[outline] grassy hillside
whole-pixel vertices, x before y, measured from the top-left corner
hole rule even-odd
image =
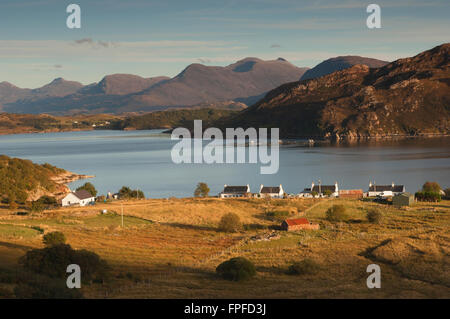
[[[16,268],[18,258],[29,249],[42,247],[42,232],[62,231],[73,248],[94,250],[112,266],[112,278],[103,284],[83,285],[81,290],[86,297],[95,298],[347,298],[450,298],[449,251],[450,202],[432,203],[418,203],[407,209],[356,200],[312,199],[267,200],[259,199],[181,199],[159,200],[155,199],[98,204],[93,207],[63,208],[29,216],[18,216],[5,209],[0,209],[0,265],[4,274]],[[243,256],[256,264],[257,277],[241,283],[230,282],[219,278],[214,269],[222,262],[235,256]],[[305,214],[310,221],[320,223],[320,231],[283,232],[272,228],[280,223],[267,218],[266,212],[275,211],[288,211],[291,218]],[[243,231],[236,233],[224,233],[216,230],[221,216],[230,212],[238,214],[245,226]],[[287,274],[288,266],[309,257],[321,266],[315,274],[291,276]],[[382,289],[367,289],[367,266],[373,263],[380,265],[382,273]],[[347,208],[348,220],[344,222],[330,222],[325,218],[327,209],[334,204],[342,204]],[[384,216],[382,224],[370,224],[366,218],[366,210],[378,208]],[[14,283],[0,277],[0,291],[13,297]],[[125,228],[121,228],[120,212],[123,203]],[[109,214],[99,214],[106,208]]]

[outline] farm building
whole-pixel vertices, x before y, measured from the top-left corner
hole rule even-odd
[[[219,195],[220,198],[233,198],[248,197],[251,195],[249,186],[248,184],[245,186],[232,186],[224,185],[224,189]]]
[[[392,204],[397,207],[406,206],[408,206],[414,203],[414,195],[409,193],[400,193],[402,194],[395,195],[392,199]]]
[[[319,225],[310,223],[306,218],[299,218],[295,219],[287,219],[282,222],[281,227],[282,229],[287,231],[304,230],[317,230],[319,229]]]
[[[85,190],[79,190],[79,191],[68,193],[61,201],[61,203],[63,207],[79,205],[80,206],[85,206],[89,204],[91,204],[95,202],[95,197],[87,191]]]
[[[377,185],[374,183],[370,182],[369,185],[368,196],[371,197],[375,197],[380,195],[385,192],[392,192],[392,195],[397,195],[405,192],[405,188],[404,185],[395,185],[393,181],[391,185]]]
[[[266,186],[262,185],[260,186],[260,190],[259,192],[258,197],[263,198],[283,198],[284,194],[284,191],[281,184],[279,186],[273,187]]]
[[[354,189],[352,190],[339,190],[339,197],[342,198],[349,198],[358,199],[363,197],[363,190],[361,189]]]

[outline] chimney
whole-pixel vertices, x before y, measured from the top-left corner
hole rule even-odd
[[[393,181],[392,183],[392,187],[393,189],[395,185]]]

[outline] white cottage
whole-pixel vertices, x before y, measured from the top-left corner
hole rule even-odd
[[[257,197],[264,198],[283,198],[284,196],[284,191],[281,184],[278,186],[272,187],[261,185],[260,186],[259,196]]]
[[[316,193],[318,197],[328,196],[333,197],[338,197],[339,195],[339,189],[338,184],[336,181],[334,185],[322,185],[319,180],[319,184],[317,185],[313,182],[312,181],[311,188],[305,188],[304,191],[299,193],[299,197],[313,197],[313,194]]]
[[[81,191],[72,192],[66,195],[61,201],[63,207],[80,205],[78,206],[85,206],[91,204],[95,202],[95,197],[87,191],[85,190],[79,190]]]
[[[369,182],[369,188],[367,193],[369,197],[375,197],[380,195],[381,196],[383,192],[389,194],[389,196],[393,196],[401,194],[405,192],[405,186],[403,185],[396,185],[393,181],[391,185],[376,185],[375,183]]]
[[[251,195],[250,192],[250,188],[248,184],[245,186],[232,186],[224,185],[224,189],[219,195],[220,198],[233,198],[248,197]]]

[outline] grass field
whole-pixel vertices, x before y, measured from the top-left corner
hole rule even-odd
[[[233,199],[224,200],[212,199],[184,199],[125,201],[98,204],[92,207],[62,208],[38,214],[19,216],[5,209],[0,210],[0,268],[15,269],[18,260],[28,249],[43,247],[42,234],[55,230],[62,231],[73,248],[93,250],[112,266],[112,279],[103,284],[83,285],[82,290],[85,297],[96,298],[351,298],[450,298],[450,200],[432,204],[420,203],[406,209],[357,200],[325,199],[291,199],[287,200]],[[257,275],[254,279],[238,283],[225,281],[216,276],[215,269],[221,262],[236,256],[246,257],[256,265]],[[321,224],[319,231],[284,232],[273,228],[280,223],[265,217],[268,211],[288,211],[290,217],[305,215],[313,222]],[[238,214],[245,226],[245,231],[230,234],[217,231],[217,225],[222,215],[230,212]],[[287,275],[289,265],[305,258],[314,259],[321,267],[316,274],[296,276]],[[325,217],[325,211],[334,204],[344,204],[350,219],[345,222],[330,223]],[[367,266],[373,263],[380,265],[382,274],[382,289],[367,289]],[[366,210],[374,206],[383,212],[383,223],[371,225],[366,218]],[[0,283],[0,289],[13,289],[12,285]],[[122,204],[124,213],[123,226],[121,214]],[[109,213],[102,215],[104,208]]]

